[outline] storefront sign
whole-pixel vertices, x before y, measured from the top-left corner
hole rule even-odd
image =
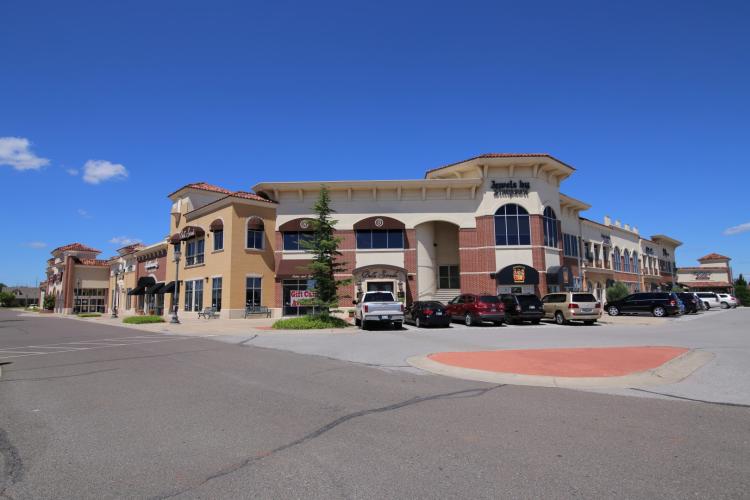
[[[371,270],[365,270],[358,274],[361,280],[378,279],[390,279],[403,280],[403,272],[397,271],[398,270],[382,269],[378,270],[375,269]]]
[[[528,196],[530,188],[530,182],[520,181],[514,181],[498,182],[491,180],[491,187],[496,197],[524,197]]]
[[[539,284],[539,273],[537,270],[530,266],[522,264],[513,264],[505,267],[496,273],[491,273],[490,277],[496,280],[497,285],[535,285]]]
[[[524,283],[525,281],[525,267],[523,266],[514,266],[513,269],[513,279],[514,283]]]
[[[158,269],[159,265],[157,260],[152,260],[147,262],[146,262],[144,266],[147,271]]]
[[[695,281],[710,281],[711,279],[711,273],[709,272],[696,272],[694,273],[695,279],[694,277]]]
[[[309,304],[309,301],[315,298],[315,290],[290,290],[290,305],[293,307],[303,306]]]

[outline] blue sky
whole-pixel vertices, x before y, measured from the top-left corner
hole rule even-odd
[[[373,178],[421,178],[426,169],[487,152],[547,152],[579,169],[562,190],[593,205],[585,215],[599,221],[605,213],[639,227],[644,234],[665,233],[685,242],[678,252],[678,265],[694,265],[695,258],[713,251],[732,256],[735,271],[750,274],[750,175],[746,155],[750,137],[750,47],[748,2],[395,2],[187,1],[145,2],[8,1],[2,7],[0,97],[0,196],[6,204],[0,282],[28,284],[41,277],[51,248],[76,240],[96,247],[107,257],[127,239],[155,242],[168,233],[168,193],[187,182],[206,181],[233,189],[246,189],[262,180]]]

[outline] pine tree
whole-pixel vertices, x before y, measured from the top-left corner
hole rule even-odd
[[[342,255],[338,249],[342,239],[335,236],[334,226],[338,222],[330,217],[335,212],[330,205],[330,196],[326,187],[322,186],[313,210],[317,217],[309,221],[314,232],[309,240],[302,241],[301,244],[304,248],[312,253],[312,262],[309,266],[314,284],[315,297],[309,301],[310,305],[317,307],[321,316],[328,317],[333,309],[337,308],[339,303],[338,288],[349,284],[350,280],[336,280],[335,275],[343,271],[343,264],[337,259]]]
[[[734,283],[735,289],[734,293],[740,304],[744,306],[750,306],[750,290],[747,285],[747,282],[741,273]]]

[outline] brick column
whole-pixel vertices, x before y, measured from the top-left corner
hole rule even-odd
[[[546,271],[546,259],[544,246],[544,240],[543,215],[530,215],[531,240],[532,248],[532,266],[539,272],[539,284],[535,290],[538,295],[544,295],[548,293]]]
[[[417,268],[417,246],[416,229],[405,229],[405,252],[404,256],[406,275],[405,291],[407,304],[417,300],[418,283]]]
[[[74,287],[75,283],[74,278],[74,262],[72,256],[67,256],[65,260],[65,268],[63,292],[64,304],[63,302],[62,312],[64,313],[66,309],[72,309],[74,300]]]
[[[494,216],[483,216],[476,218],[477,229],[463,228],[459,229],[459,268],[461,273],[460,282],[462,293],[489,293],[494,294],[496,290],[496,282],[489,275],[496,272],[494,229]]]

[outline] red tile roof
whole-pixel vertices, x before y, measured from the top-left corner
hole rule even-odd
[[[62,246],[52,250],[52,253],[69,250],[90,252],[101,253],[101,251],[85,245],[76,242]]]
[[[171,196],[184,189],[195,189],[214,192],[225,194],[231,194],[231,191],[224,188],[203,182],[196,182],[183,186],[167,196]]]
[[[429,170],[425,173],[428,174],[439,170],[445,168],[477,159],[488,158],[496,158],[533,157],[542,157],[551,159],[560,163],[574,170],[575,168],[561,161],[547,153],[486,153],[480,155],[432,169]]]
[[[275,203],[274,201],[258,195],[254,193],[243,191],[238,191],[231,193],[230,197],[231,196],[259,201],[271,203]]]
[[[722,259],[731,260],[730,257],[725,256],[717,253],[711,253],[709,254],[697,259],[698,261],[711,260],[717,260]]]

